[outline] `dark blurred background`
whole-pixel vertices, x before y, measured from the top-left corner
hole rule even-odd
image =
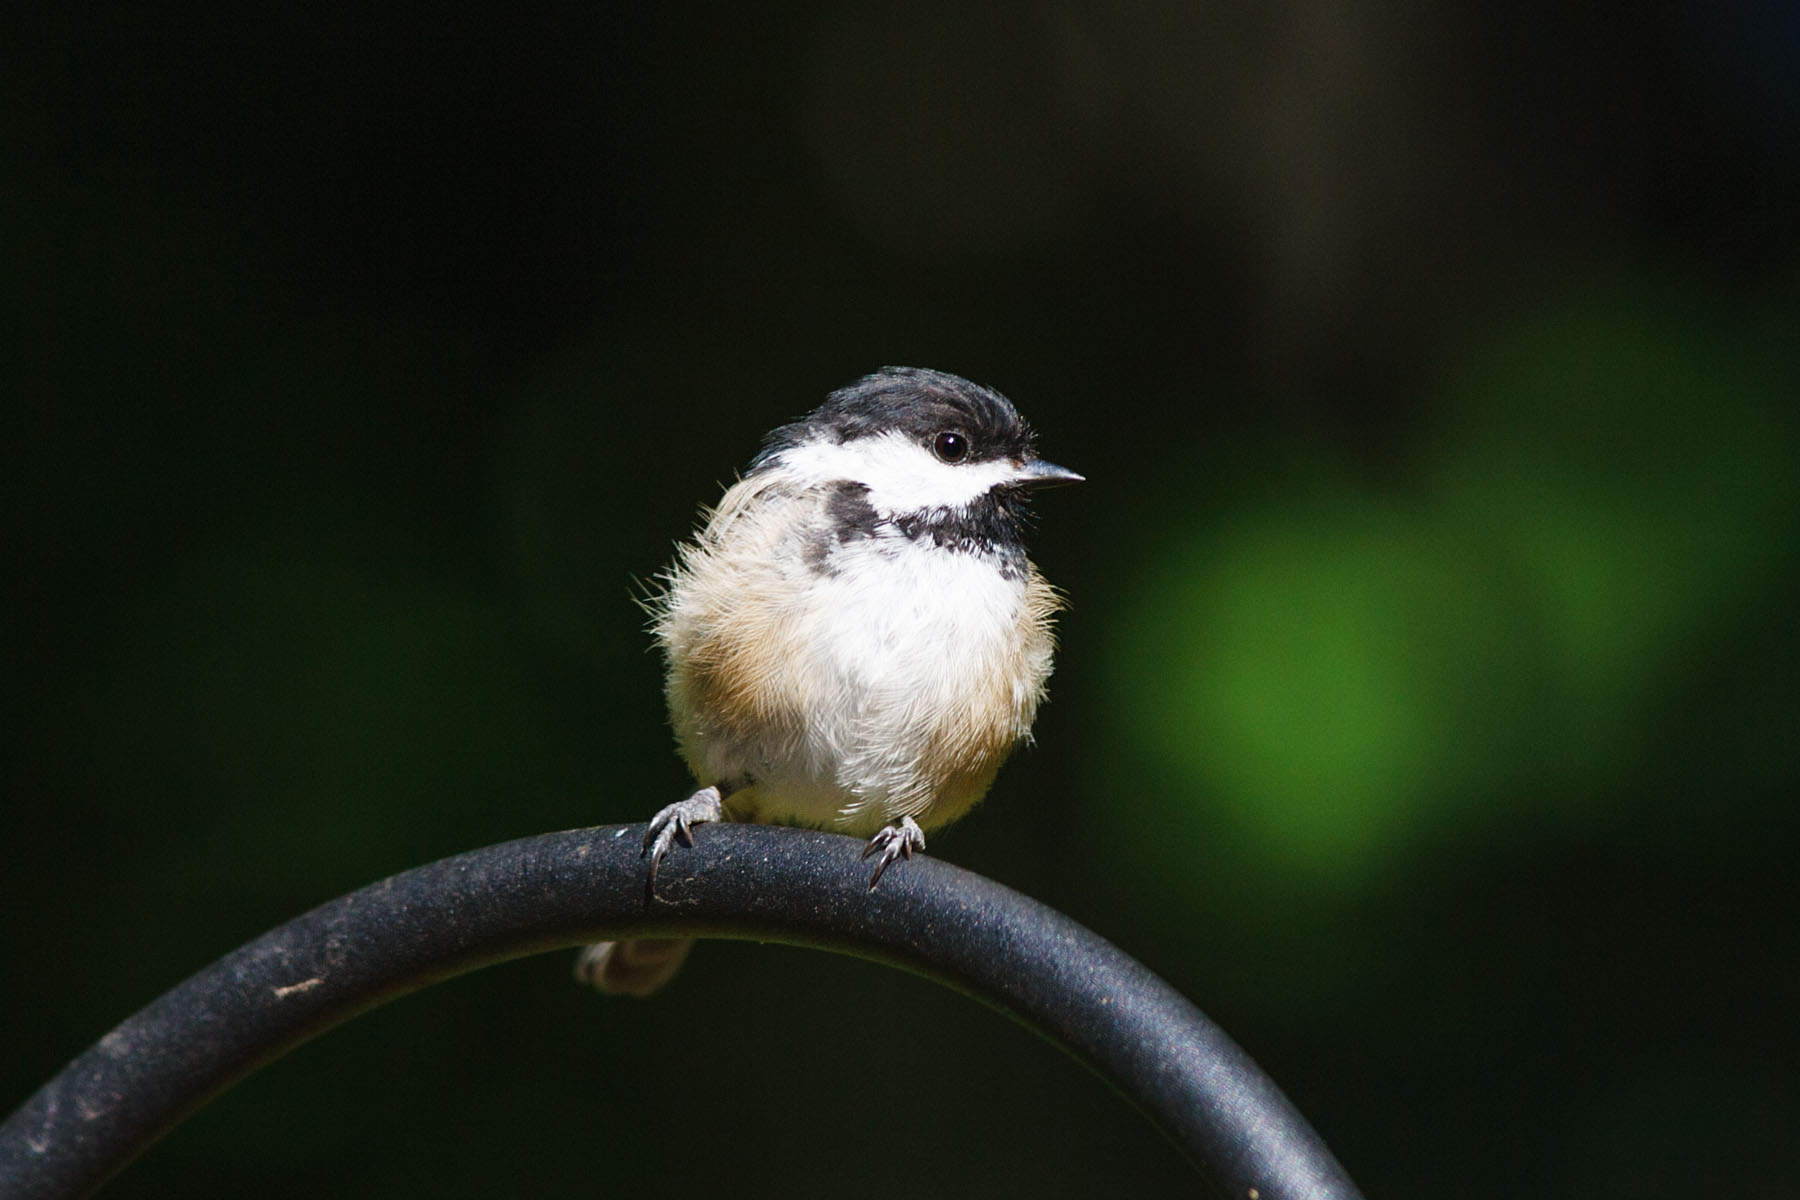
[[[1040,499],[1035,558],[1074,601],[1038,742],[932,851],[1053,903],[1150,964],[1234,1033],[1306,1111],[1371,1197],[1800,1195],[1800,996],[1796,515],[1800,513],[1800,9],[1772,0],[1650,5],[1321,0],[972,6],[928,1],[898,12],[824,5],[331,8],[287,4],[14,13],[0,42],[0,353],[4,353],[4,833],[0,835],[0,1110],[9,1109],[118,1020],[212,958],[323,900],[439,856],[545,830],[640,819],[685,791],[633,593],[775,424],[884,362],[943,367],[1005,390],[1088,485]],[[711,943],[655,1002],[604,1000],[575,988],[563,953],[480,972],[381,1009],[260,1072],[158,1145],[115,1186],[117,1196],[1010,1195],[1181,1194],[1186,1165],[1120,1098],[1042,1042],[962,997],[863,962],[778,947]]]

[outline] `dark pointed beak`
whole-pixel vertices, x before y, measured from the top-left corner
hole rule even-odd
[[[1039,489],[1083,482],[1085,477],[1076,472],[1047,461],[1032,459],[1024,463],[1015,486],[1033,489]]]

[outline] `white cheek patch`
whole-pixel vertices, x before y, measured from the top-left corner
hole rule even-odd
[[[782,451],[779,457],[786,474],[804,486],[820,486],[845,480],[863,483],[869,490],[868,500],[878,513],[888,516],[932,508],[963,509],[995,487],[1018,479],[1019,470],[1005,459],[965,464],[944,464],[928,450],[899,433],[886,433],[841,444],[814,442]]]

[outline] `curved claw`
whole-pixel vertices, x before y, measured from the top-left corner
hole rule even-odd
[[[869,891],[873,891],[890,865],[901,859],[910,859],[915,852],[922,852],[926,845],[923,831],[912,817],[906,816],[884,827],[870,840],[860,857],[864,860],[879,852],[880,856],[869,883]]]
[[[676,842],[688,848],[693,846],[692,825],[724,820],[723,798],[717,785],[701,789],[688,798],[663,808],[649,822],[640,857],[648,856],[650,860],[649,880],[653,884],[661,862]]]

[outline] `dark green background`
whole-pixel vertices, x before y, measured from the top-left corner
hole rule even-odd
[[[1800,24],[1789,5],[1293,3],[808,6],[347,9],[271,4],[14,15],[0,41],[0,349],[4,354],[4,832],[0,834],[0,1108],[9,1108],[119,1019],[213,957],[325,899],[438,856],[543,830],[640,819],[684,791],[633,593],[771,427],[880,363],[938,366],[1002,388],[1039,426],[1044,451],[1091,481],[1041,498],[1034,554],[1074,601],[1038,742],[932,851],[1046,899],[1144,959],[1227,1027],[1282,1083],[1372,1197],[1795,1195],[1800,1173],[1795,639],[1800,280]],[[458,979],[358,1020],[231,1090],[123,1176],[117,1195],[1170,1195],[1190,1186],[1184,1163],[1121,1100],[1043,1043],[963,998],[869,964],[783,948],[716,943],[653,1003],[603,1000],[575,988],[562,953]]]

